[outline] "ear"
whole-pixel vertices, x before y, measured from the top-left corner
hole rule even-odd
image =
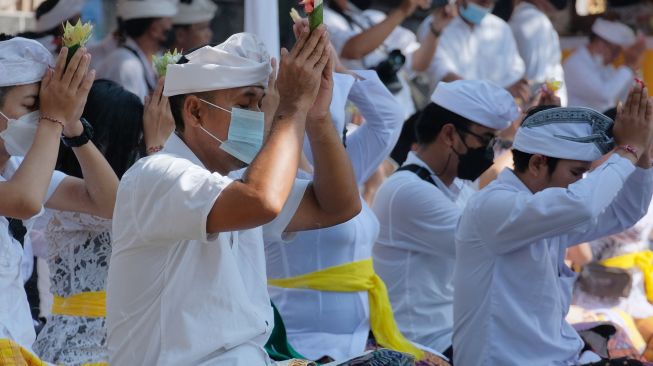
[[[537,178],[543,174],[548,174],[548,170],[547,159],[544,155],[536,154],[530,158],[528,168],[529,172]]]
[[[454,125],[450,123],[446,123],[442,128],[437,138],[438,139],[445,144],[450,147],[454,145],[455,143],[456,136],[457,132]]]
[[[194,95],[190,95],[185,98],[183,106],[183,117],[185,126],[190,127],[197,127],[202,125],[202,114],[204,113],[201,106],[201,103],[198,97]]]

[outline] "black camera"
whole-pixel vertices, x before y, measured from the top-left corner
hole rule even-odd
[[[374,69],[377,73],[380,79],[384,84],[393,94],[397,94],[403,87],[397,75],[397,74],[406,62],[406,58],[399,49],[395,49],[389,53],[387,59],[379,63]]]

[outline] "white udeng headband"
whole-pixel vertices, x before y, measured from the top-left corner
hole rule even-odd
[[[44,32],[52,29],[60,25],[67,20],[80,13],[84,5],[84,0],[61,0],[51,10],[40,17],[36,22],[35,32]]]

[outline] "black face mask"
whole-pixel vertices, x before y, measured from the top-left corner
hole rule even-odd
[[[490,146],[475,148],[470,148],[465,144],[467,148],[467,153],[461,155],[454,150],[459,159],[457,176],[458,178],[467,180],[474,181],[480,177],[484,172],[492,166],[494,158],[494,149]]]

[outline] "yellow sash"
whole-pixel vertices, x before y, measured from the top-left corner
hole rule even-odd
[[[67,297],[60,297],[55,295],[52,310],[52,314],[57,315],[61,315],[83,317],[106,317],[106,291],[100,291],[98,292],[85,292]]]
[[[646,292],[647,300],[653,303],[653,252],[649,250],[639,252],[615,257],[599,262],[602,264],[609,267],[614,267],[624,269],[638,268],[643,274]]]
[[[396,324],[385,284],[379,276],[374,271],[372,259],[370,258],[365,260],[349,263],[290,278],[280,279],[271,279],[267,282],[273,286],[285,288],[302,288],[320,291],[341,292],[351,292],[368,291],[370,314],[370,325],[373,333],[379,345],[398,351],[411,354],[419,360],[423,358],[424,352],[416,347],[402,335]]]
[[[7,366],[46,366],[46,363],[41,360],[25,348],[14,341],[9,339],[4,338],[0,340],[0,365]]]

